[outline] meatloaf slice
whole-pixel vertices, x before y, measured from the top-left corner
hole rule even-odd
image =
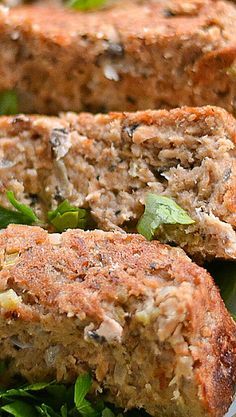
[[[236,123],[234,118],[219,108],[206,107],[204,108],[183,108],[170,111],[149,111],[130,114],[126,113],[113,113],[108,115],[74,114],[70,113],[58,118],[50,118],[42,116],[28,116],[4,117],[0,119],[0,204],[7,206],[5,190],[13,190],[19,200],[34,207],[39,217],[47,222],[47,211],[56,208],[61,200],[68,199],[74,206],[89,208],[100,229],[109,230],[123,228],[129,231],[134,229],[143,212],[145,199],[149,192],[170,197],[189,213],[195,223],[188,226],[164,225],[158,229],[157,238],[164,242],[174,242],[182,247],[192,256],[210,259],[214,257],[236,260],[236,174],[235,143]]]
[[[168,247],[157,242],[148,242],[141,236],[114,232],[70,230],[62,234],[50,234],[37,227],[12,225],[0,234],[1,269],[0,276],[0,358],[9,362],[8,376],[21,375],[31,381],[56,379],[60,381],[72,381],[83,371],[91,371],[94,379],[94,389],[102,390],[108,400],[123,408],[141,407],[154,416],[192,416],[213,417],[223,417],[232,399],[236,373],[236,325],[227,312],[210,275],[203,269],[193,264],[181,249]]]
[[[236,7],[228,1],[202,0],[164,0],[129,1],[117,1],[112,7],[100,11],[84,13],[46,6],[28,5],[9,10],[3,9],[0,15],[0,90],[16,89],[20,99],[20,112],[54,114],[60,111],[82,111],[103,112],[112,110],[129,111],[175,107],[184,105],[199,106],[208,104],[221,106],[233,113],[235,109],[236,83],[235,67],[236,51]]]

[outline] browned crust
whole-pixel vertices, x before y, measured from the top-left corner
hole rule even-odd
[[[202,107],[194,107],[184,106],[180,108],[176,108],[171,110],[149,110],[133,112],[111,112],[107,114],[94,115],[90,113],[81,113],[73,116],[73,122],[77,122],[70,128],[78,128],[89,137],[93,138],[100,134],[105,126],[114,120],[120,120],[125,126],[125,123],[129,124],[136,123],[148,125],[162,126],[166,127],[181,124],[188,121],[188,117],[190,124],[193,120],[197,123],[202,122],[206,122],[205,126],[207,126],[207,118],[210,117],[214,118],[215,127],[221,126],[232,141],[236,144],[236,124],[235,119],[230,113],[219,107],[207,105]],[[62,114],[60,118],[37,115],[0,116],[0,128],[4,131],[8,132],[14,136],[24,130],[29,130],[33,128],[33,122],[39,120],[43,119],[52,123],[60,123],[60,126],[69,127],[70,113],[68,113],[68,122],[65,114]],[[99,124],[97,124],[96,116],[99,116]]]
[[[231,366],[235,361],[236,343],[236,329],[232,325],[232,319],[228,316],[221,319],[221,314],[224,314],[225,308],[221,299],[218,297],[219,293],[218,289],[205,280],[205,287],[203,291],[206,290],[205,296],[207,297],[209,305],[209,311],[216,309],[218,314],[214,313],[217,324],[212,335],[211,350],[203,349],[201,357],[199,357],[193,353],[195,360],[196,377],[201,387],[201,394],[208,405],[209,409],[213,415],[219,413],[219,410],[227,410],[227,398],[230,391],[230,385],[235,387],[236,379],[236,370],[235,365]],[[198,327],[201,320],[201,313],[204,309],[205,300],[202,291],[195,300],[194,306],[195,328],[195,332]],[[202,335],[210,329],[207,325],[199,331]],[[222,391],[214,389],[214,385],[220,386]],[[229,348],[229,340],[233,341]],[[226,364],[227,371],[224,369]],[[206,360],[206,363],[202,363]]]
[[[194,369],[200,403],[204,404],[207,416],[222,417],[229,405],[233,397],[236,372],[236,327],[225,308],[211,277],[201,268],[192,263],[180,249],[172,248],[156,242],[149,243],[140,236],[115,233],[107,233],[99,231],[85,232],[79,230],[63,233],[60,237],[50,236],[43,230],[37,227],[20,226],[12,225],[0,234],[0,249],[3,261],[0,276],[1,292],[10,288],[22,297],[23,303],[12,311],[5,312],[5,318],[13,320],[23,320],[26,326],[30,322],[43,320],[44,315],[50,313],[56,318],[67,315],[80,317],[81,322],[101,323],[106,312],[106,305],[113,305],[115,309],[120,305],[124,305],[125,292],[130,319],[135,304],[145,299],[147,292],[157,290],[169,285],[179,286],[184,283],[189,283],[193,288],[193,299],[188,306],[189,312],[183,330],[184,338],[188,343],[194,362]],[[19,257],[15,258],[15,263],[8,266],[4,263],[4,257],[18,251]],[[176,347],[176,355],[184,354]],[[120,300],[119,293],[123,294]]]
[[[203,84],[207,84],[210,81],[214,81],[217,72],[219,76],[226,74],[228,69],[233,65],[236,58],[236,46],[232,46],[223,48],[218,51],[212,51],[203,56],[199,61],[197,65],[195,76],[195,80]]]
[[[173,0],[167,6],[163,2],[155,1],[145,2],[138,4],[132,1],[122,2],[116,7],[89,13],[74,12],[69,9],[39,5],[26,5],[11,9],[9,15],[10,21],[15,22],[19,28],[26,30],[34,30],[33,24],[39,25],[34,29],[47,39],[51,39],[59,44],[64,45],[71,42],[74,37],[85,33],[99,39],[99,32],[106,27],[107,22],[131,37],[134,41],[134,36],[143,35],[143,28],[149,28],[150,32],[145,37],[145,41],[150,42],[156,41],[153,35],[160,34],[161,38],[192,33],[209,22],[213,8],[219,8],[223,11],[233,9],[223,2],[213,2],[209,0],[202,1],[201,6],[195,7],[193,1],[193,13],[189,12],[184,13],[184,5],[182,8],[179,1]],[[167,15],[167,10],[173,12],[174,7],[176,13],[171,20]],[[161,26],[161,32],[157,25]]]
[[[67,9],[33,5],[15,8],[0,17],[0,35],[3,47],[1,54],[1,70],[2,76],[0,88],[17,88],[24,101],[32,95],[28,110],[22,102],[22,110],[52,113],[62,110],[80,111],[85,110],[99,111],[102,107],[106,110],[132,110],[162,107],[175,107],[179,105],[201,105],[205,104],[220,105],[234,112],[235,80],[227,72],[228,67],[235,62],[235,33],[234,24],[236,13],[235,7],[228,2],[209,0],[195,0],[190,3],[171,0],[166,5],[163,1],[125,2],[104,10],[88,13],[73,12]],[[103,69],[105,64],[114,65],[118,78],[114,80],[105,77]],[[32,73],[38,71],[41,82],[42,95],[39,87]],[[72,85],[74,92],[68,103],[66,96]],[[54,83],[54,71],[57,72],[58,84]],[[15,67],[14,75],[10,73],[10,65]],[[11,50],[11,54],[6,54],[6,48]]]

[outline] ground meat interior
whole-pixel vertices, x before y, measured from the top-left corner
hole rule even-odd
[[[143,212],[145,199],[148,192],[169,196],[188,212],[196,223],[186,226],[167,225],[159,228],[157,237],[165,242],[172,242],[183,247],[192,256],[217,257],[236,259],[236,247],[235,228],[236,224],[235,197],[235,148],[233,138],[234,119],[228,118],[225,112],[210,107],[200,110],[181,110],[137,113],[124,115],[120,114],[93,116],[89,114],[74,115],[70,113],[59,118],[33,117],[20,116],[14,119],[7,119],[11,122],[6,127],[4,120],[0,124],[1,189],[0,200],[2,204],[8,205],[3,191],[10,189],[14,191],[19,200],[31,205],[42,220],[47,223],[47,210],[56,208],[61,201],[67,199],[76,206],[89,209],[98,228],[105,230],[124,229],[128,231],[135,231],[137,222]],[[225,117],[224,124],[221,117]]]

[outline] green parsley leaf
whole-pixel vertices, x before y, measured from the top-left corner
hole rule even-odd
[[[36,406],[37,411],[39,412],[40,416],[47,417],[61,417],[61,415],[56,412],[49,406],[43,403],[41,406]]]
[[[55,227],[56,231],[61,232],[67,229],[71,229],[76,228],[84,229],[86,227],[88,219],[88,214],[87,210],[83,209],[70,205],[69,200],[64,200],[57,208],[56,210],[48,212],[48,218],[51,224]]]
[[[23,401],[18,400],[8,404],[7,404],[1,407],[0,409],[15,417],[37,417],[37,413],[35,408],[31,405]]]
[[[73,9],[78,10],[85,11],[101,7],[102,6],[103,6],[106,1],[107,0],[71,0],[68,2],[68,6]]]
[[[32,222],[28,220],[28,218],[23,215],[22,214],[15,211],[9,210],[4,208],[0,206],[0,229],[5,228],[10,224],[28,224],[28,225],[32,224]]]
[[[19,387],[17,386],[10,389],[4,389],[0,390],[0,416],[27,417],[125,417],[121,412],[111,405],[106,405],[100,397],[96,397],[92,404],[86,397],[89,392],[92,385],[92,377],[88,374],[84,374],[77,378],[75,385],[67,385],[53,381],[49,383],[45,382],[25,385]],[[132,410],[125,415],[128,417],[149,417],[146,413],[142,413],[138,411]]]
[[[7,398],[12,398],[21,397],[33,399],[36,398],[26,390],[23,388],[13,388],[11,389],[4,391],[6,392],[1,392],[0,395],[0,399]]]
[[[35,397],[31,392],[38,392],[49,388],[54,383],[52,382],[48,383],[37,383],[29,385],[22,386],[18,388],[14,388],[5,390],[0,393],[0,399],[7,398],[26,397],[24,398],[36,399],[36,395]],[[60,387],[60,384],[56,384],[57,387]]]
[[[84,417],[98,417],[99,415],[99,414],[92,406],[90,402],[84,399],[79,408],[77,407],[76,407],[80,414]]]
[[[5,228],[10,224],[22,224],[31,225],[34,223],[38,222],[39,220],[35,214],[31,209],[31,208],[25,205],[20,203],[15,199],[14,194],[12,191],[7,191],[6,195],[9,201],[17,211],[4,208],[4,207],[0,206],[0,228]]]
[[[80,408],[81,403],[83,402],[85,397],[88,393],[92,385],[92,379],[90,375],[90,374],[87,373],[77,378],[75,385],[74,400],[77,408]]]
[[[36,383],[28,385],[27,385],[24,387],[21,388],[25,391],[40,391],[50,387],[54,385],[52,384],[55,382],[42,382],[40,383]],[[57,384],[56,384],[56,386],[61,386]]]
[[[76,383],[75,382],[74,400],[76,407],[76,408],[83,417],[96,417],[98,414],[96,410],[92,407],[91,403],[86,400],[85,397],[89,391],[92,385],[92,380],[91,376],[87,373],[78,377]]]
[[[0,115],[12,115],[18,113],[18,100],[17,96],[15,92],[10,90],[8,90],[0,92]]]
[[[115,417],[114,413],[108,408],[106,406],[102,412],[102,417]]]
[[[146,198],[145,205],[145,210],[143,215],[139,221],[137,227],[138,232],[143,235],[146,239],[151,240],[154,236],[159,226],[163,224],[180,224],[187,225],[195,223],[184,210],[172,199],[167,197],[149,193]]]
[[[46,388],[47,397],[51,399],[49,400],[47,404],[51,406],[53,409],[58,408],[58,409],[62,406],[63,406],[66,400],[67,394],[67,389],[65,385],[61,384],[54,383]],[[72,399],[72,403],[73,405],[73,401]]]
[[[65,403],[61,408],[60,410],[61,414],[62,417],[67,417],[68,415],[67,409],[67,405]]]
[[[221,295],[224,301],[227,308],[231,314],[235,321],[236,319],[236,264],[232,262],[216,261],[206,266],[208,270],[214,278],[216,283],[220,289]]]
[[[11,191],[7,191],[7,193],[6,194],[9,201],[18,211],[27,217],[29,217],[27,218],[33,222],[31,223],[38,221],[38,219],[32,209],[24,204],[19,203],[16,199],[15,200],[14,193]]]

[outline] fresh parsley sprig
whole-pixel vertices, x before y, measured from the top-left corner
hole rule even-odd
[[[6,193],[8,200],[11,204],[16,210],[13,210],[5,208],[1,206],[0,207],[0,228],[5,228],[10,224],[22,224],[31,225],[39,222],[39,220],[36,215],[31,208],[26,205],[19,202],[15,197],[13,192],[11,191],[7,191]]]
[[[74,386],[68,386],[64,384],[60,384],[55,382],[47,383],[38,383],[30,385],[25,385],[18,388],[6,389],[2,389],[0,392],[0,415],[10,415],[16,417],[67,417],[71,416],[98,417],[102,416],[103,410],[107,409],[102,401],[102,410],[101,407],[101,402],[98,408],[85,398],[92,387],[92,377],[88,374],[84,374],[78,377]],[[114,417],[113,412],[111,417]]]
[[[143,235],[146,239],[150,240],[154,237],[157,230],[162,224],[177,224],[186,225],[193,224],[194,220],[190,218],[190,217],[175,201],[168,197],[149,193],[146,198],[145,205],[145,210],[143,215],[139,221],[137,227],[138,232]]]
[[[62,232],[67,229],[72,228],[70,229],[77,228],[84,229],[88,223],[89,217],[88,211],[71,205],[68,200],[64,200],[56,209],[48,212],[48,219],[50,224],[52,224],[57,232]],[[15,210],[8,209],[0,205],[0,228],[6,228],[10,224],[41,225],[43,225],[38,218],[32,209],[28,206],[19,202],[15,197],[13,191],[7,191],[6,194],[8,200],[15,209]]]
[[[92,382],[91,377],[89,374],[85,374],[78,378],[75,385],[74,394],[74,400],[77,411],[84,417],[99,417],[99,412],[92,405],[89,401],[85,399],[85,398],[89,391],[91,387]]]
[[[88,219],[88,214],[87,210],[83,209],[70,205],[69,200],[64,200],[57,208],[56,210],[50,211],[48,213],[48,218],[50,223],[55,227],[56,231],[61,232],[69,228],[73,229],[74,228],[78,228],[83,229],[86,227]]]
[[[48,383],[38,383],[30,385],[25,385],[19,388],[5,389],[0,390],[0,416],[4,411],[4,415],[16,417],[70,417],[115,417],[115,414],[106,406],[102,400],[93,404],[86,398],[92,386],[92,377],[87,373],[78,377],[74,386],[68,386],[64,384],[54,382]],[[118,417],[123,417],[120,413]]]
[[[7,191],[6,194],[9,201],[17,210],[18,212],[23,214],[33,223],[39,221],[39,220],[36,215],[30,207],[26,205],[21,203],[17,200],[16,199],[13,192],[11,191]]]
[[[68,6],[73,9],[76,10],[86,11],[89,10],[98,8],[102,6],[103,6],[106,1],[107,0],[71,0],[68,2]]]

